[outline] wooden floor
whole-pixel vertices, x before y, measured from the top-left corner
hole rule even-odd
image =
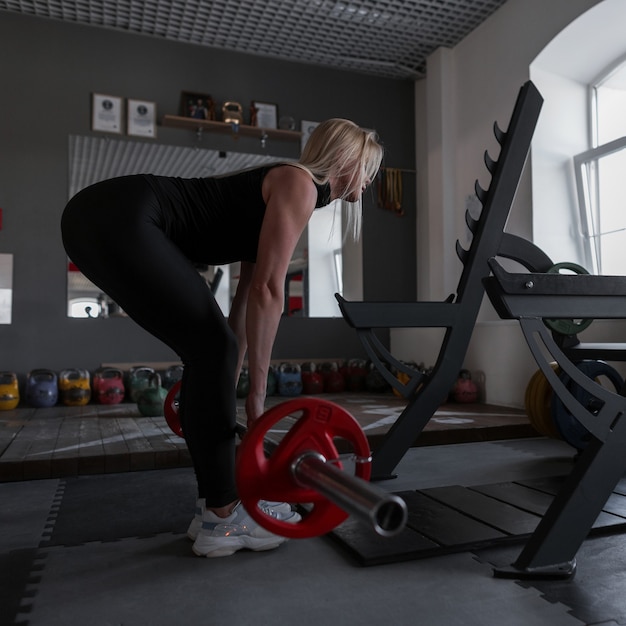
[[[170,430],[163,417],[143,417],[132,402],[115,405],[89,405],[82,407],[22,408],[0,412],[0,482],[180,467],[190,466],[190,459],[184,441]],[[416,441],[415,446],[509,439],[537,436],[523,410],[475,404],[447,404],[440,407]],[[407,401],[392,394],[343,393],[315,396],[340,404],[356,418],[366,434],[373,450],[406,406]],[[285,397],[272,397],[268,399],[268,407],[286,401]],[[272,432],[272,439],[279,439],[284,432],[279,425]],[[243,401],[240,401],[239,414],[243,420]]]

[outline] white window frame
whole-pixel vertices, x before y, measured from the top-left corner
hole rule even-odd
[[[593,274],[602,274],[602,265],[600,239],[604,235],[611,234],[607,232],[596,232],[595,226],[599,221],[599,204],[598,161],[602,158],[626,149],[626,137],[622,137],[613,141],[574,156],[574,166],[578,201],[584,246],[587,264]]]
[[[602,236],[614,233],[619,231],[596,232],[596,224],[601,227],[600,219],[601,215],[600,206],[599,172],[598,163],[601,159],[626,149],[626,137],[620,137],[602,145],[598,145],[599,127],[598,112],[598,89],[612,77],[618,71],[626,70],[626,54],[612,64],[600,75],[589,84],[589,131],[590,143],[594,147],[573,157],[578,204],[580,213],[581,235],[584,241],[585,262],[592,274],[602,274],[602,263],[601,240]]]

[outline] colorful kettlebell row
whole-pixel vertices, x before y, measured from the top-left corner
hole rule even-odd
[[[385,393],[392,391],[397,397],[402,397],[401,393],[390,385],[373,363],[360,359],[352,359],[341,364],[337,362],[327,362],[320,364],[306,362],[302,364],[287,362],[271,368],[268,373],[267,396],[279,395],[284,396],[314,395],[323,393],[360,392]],[[479,386],[472,380],[470,371],[463,368],[446,401],[460,403],[473,403],[479,400]],[[241,372],[237,387],[237,396],[244,399],[247,395],[249,390],[249,371],[244,367]],[[412,362],[404,362],[415,370],[428,374],[423,365]],[[409,375],[397,370],[394,375],[403,383],[408,383]]]
[[[79,369],[66,369],[57,374],[49,369],[35,369],[28,374],[25,387],[25,401],[29,406],[38,408],[55,406],[58,402],[66,406],[83,406],[91,401],[104,405],[118,404],[125,400],[136,403],[141,414],[145,416],[163,415],[163,405],[169,389],[182,378],[182,364],[169,367],[162,376],[153,368],[146,366],[133,367],[125,374],[119,368],[105,367],[97,369],[91,378],[88,371]],[[374,365],[362,359],[352,359],[341,364],[335,361],[318,364],[309,361],[302,364],[286,362],[268,371],[267,396],[277,395],[290,397],[325,393],[358,392],[387,393],[391,387]],[[0,410],[12,410],[20,404],[19,380],[14,372],[0,372]],[[477,402],[479,398],[478,386],[472,381],[468,370],[462,370],[448,400],[465,403]],[[249,376],[247,368],[243,368],[237,384],[237,396],[245,399],[249,390]],[[402,372],[395,374],[401,382],[407,382],[408,376]],[[406,363],[417,369],[423,371],[423,365]],[[394,394],[401,396],[397,390],[393,389]]]
[[[272,367],[268,373],[267,396],[279,395],[283,396],[314,395],[324,393],[361,392],[386,393],[392,388],[372,363],[362,359],[351,359],[342,363],[331,361],[322,363],[306,362],[301,364],[289,362],[283,363],[276,367]],[[237,387],[237,396],[242,398],[247,396],[249,388],[249,375],[247,369],[243,367]]]
[[[87,370],[70,368],[57,373],[49,369],[33,369],[27,376],[23,393],[25,404],[35,408],[53,407],[59,403],[65,406],[83,406],[93,401],[99,404],[111,405],[121,403],[125,399],[135,402],[143,415],[163,415],[163,403],[168,391],[182,376],[182,365],[174,365],[165,371],[162,378],[153,368],[144,366],[131,368],[126,375],[120,369],[112,367],[103,367],[96,370],[92,377]],[[14,410],[20,403],[20,388],[17,375],[12,372],[0,372],[0,410]]]

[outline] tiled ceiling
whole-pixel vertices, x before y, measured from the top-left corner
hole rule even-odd
[[[0,10],[154,36],[176,41],[337,68],[400,79],[421,78],[425,73],[426,58],[438,47],[453,47],[507,1],[505,0],[146,0],[0,0]]]

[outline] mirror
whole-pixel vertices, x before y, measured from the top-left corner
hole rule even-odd
[[[11,324],[12,318],[12,289],[13,267],[13,254],[0,254],[0,324]]]
[[[289,160],[267,155],[221,151],[88,136],[71,135],[69,139],[69,198],[88,185],[113,177],[145,172],[160,175],[187,177],[201,177],[219,175],[280,160]],[[316,211],[295,250],[286,282],[284,315],[312,317],[341,317],[333,294],[339,292],[349,299],[362,300],[362,283],[361,242],[354,242],[344,236],[341,204],[337,202]],[[125,315],[116,304],[80,273],[77,267],[68,259],[67,315],[71,317],[100,318]],[[239,263],[226,266],[206,266],[197,268],[214,292],[222,311],[227,315],[236,289]]]

